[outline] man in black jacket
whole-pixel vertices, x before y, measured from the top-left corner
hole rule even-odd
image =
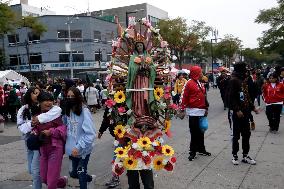
[[[227,101],[228,103],[229,109],[233,111],[232,119],[233,123],[233,129],[232,152],[233,156],[232,163],[237,166],[239,163],[237,154],[239,150],[239,145],[238,140],[240,139],[240,135],[242,135],[242,141],[243,157],[242,162],[252,164],[256,164],[256,161],[249,156],[248,155],[250,147],[249,141],[251,133],[250,130],[249,116],[250,116],[252,109],[256,113],[258,113],[254,106],[249,89],[248,79],[246,65],[245,63],[238,63],[234,65],[234,71],[228,85]]]

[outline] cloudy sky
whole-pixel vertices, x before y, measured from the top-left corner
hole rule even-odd
[[[80,12],[86,12],[88,9],[88,3],[90,11],[112,8],[129,5],[143,3],[147,2],[168,12],[171,19],[179,16],[187,19],[188,20],[194,20],[205,21],[209,25],[219,30],[219,38],[226,34],[232,34],[242,40],[244,47],[248,47],[253,48],[258,46],[257,39],[261,35],[262,31],[267,29],[268,26],[254,23],[254,21],[261,9],[266,9],[277,5],[276,0],[176,0],[172,1],[160,0],[78,0],[29,0],[30,5],[38,7],[44,7],[54,11],[58,14],[72,14]],[[15,4],[20,2],[20,0],[11,0],[11,4]]]

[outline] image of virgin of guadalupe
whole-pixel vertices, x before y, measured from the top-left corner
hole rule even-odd
[[[142,132],[150,128],[153,128],[157,120],[151,116],[152,114],[151,110],[150,105],[154,100],[154,83],[156,76],[156,70],[151,57],[146,51],[145,46],[143,42],[135,42],[135,49],[134,53],[130,58],[128,68],[128,72],[126,88],[126,103],[128,108],[131,109],[134,115],[135,121],[134,125],[136,128],[140,128]]]

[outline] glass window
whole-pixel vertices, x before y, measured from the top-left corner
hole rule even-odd
[[[69,62],[70,61],[69,58],[69,53],[67,52],[59,52],[59,62]]]
[[[70,32],[71,38],[82,38],[82,30],[71,30]]]
[[[8,39],[9,45],[12,44],[19,43],[19,34],[14,34],[16,35],[7,35]]]
[[[28,33],[29,41],[29,42],[38,43],[40,42],[40,35],[35,34],[35,33],[30,32]]]
[[[67,39],[68,37],[68,31],[66,30],[57,30],[57,33],[58,39]]]
[[[107,53],[107,61],[111,61],[112,53]]]
[[[101,32],[99,31],[94,31],[94,39],[101,40]]]
[[[10,55],[10,66],[16,66],[21,64],[21,60],[20,55]]]
[[[84,56],[83,51],[72,51],[72,62],[84,62]],[[70,61],[69,57],[70,53],[68,52],[59,52],[59,62],[68,62]]]
[[[34,54],[30,54],[30,64],[38,64],[42,63],[42,55],[39,53],[32,53]]]
[[[102,61],[102,52],[100,51],[96,51],[95,54],[95,61]]]

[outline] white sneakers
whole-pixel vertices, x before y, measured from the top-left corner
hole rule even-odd
[[[249,156],[244,156],[241,162],[248,164],[255,165],[256,165],[256,161]],[[232,161],[233,164],[235,165],[239,165],[238,157],[237,156],[233,156]]]

